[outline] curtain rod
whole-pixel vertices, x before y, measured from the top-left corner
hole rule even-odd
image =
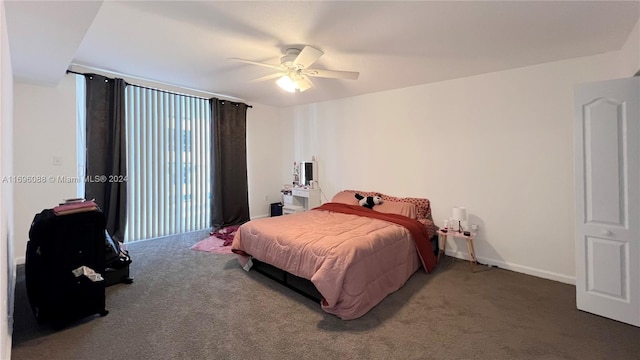
[[[148,87],[143,85],[133,84],[126,81],[125,82],[126,85],[132,86],[145,89],[157,91],[165,93],[174,95],[178,95],[192,98],[206,100],[210,99],[198,96],[186,94],[179,93],[161,89]],[[70,73],[83,76],[96,74],[95,75],[105,76],[100,74],[90,73],[83,73],[67,69],[65,73]],[[215,99],[239,104],[239,102],[235,102],[230,100],[222,99],[215,97]],[[252,105],[245,104],[248,108],[252,108]]]

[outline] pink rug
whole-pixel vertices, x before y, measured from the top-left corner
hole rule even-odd
[[[219,254],[232,254],[231,249],[231,245],[224,246],[225,240],[218,238],[214,236],[211,236],[197,243],[190,248],[194,250],[202,251]]]
[[[233,225],[219,230],[209,234],[213,235],[199,242],[190,248],[195,250],[208,252],[220,254],[231,254],[231,244],[233,240],[235,234],[239,226],[238,225]]]

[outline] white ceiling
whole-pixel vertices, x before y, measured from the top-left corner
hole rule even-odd
[[[311,103],[571,58],[620,50],[640,16],[640,1],[295,1],[5,1],[9,41],[15,80],[55,86],[71,63],[240,99],[247,102],[281,106]],[[250,80],[269,74],[271,69],[229,60],[235,57],[277,64],[284,48],[298,44],[315,46],[326,53],[312,66],[316,68],[361,72],[358,80],[313,79],[316,87],[302,93],[286,93],[277,87],[274,80],[254,83]]]

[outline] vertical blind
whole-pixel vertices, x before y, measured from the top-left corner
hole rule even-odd
[[[128,179],[128,191],[127,226],[124,240],[128,242],[205,229],[210,227],[211,210],[210,151],[210,123],[211,115],[208,100],[135,86],[126,86],[126,104]]]

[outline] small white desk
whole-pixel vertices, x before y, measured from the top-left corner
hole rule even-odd
[[[307,211],[315,207],[320,206],[320,189],[300,188],[292,188],[292,195],[284,195],[283,204],[284,202],[283,210],[283,214],[289,214],[303,211]]]

